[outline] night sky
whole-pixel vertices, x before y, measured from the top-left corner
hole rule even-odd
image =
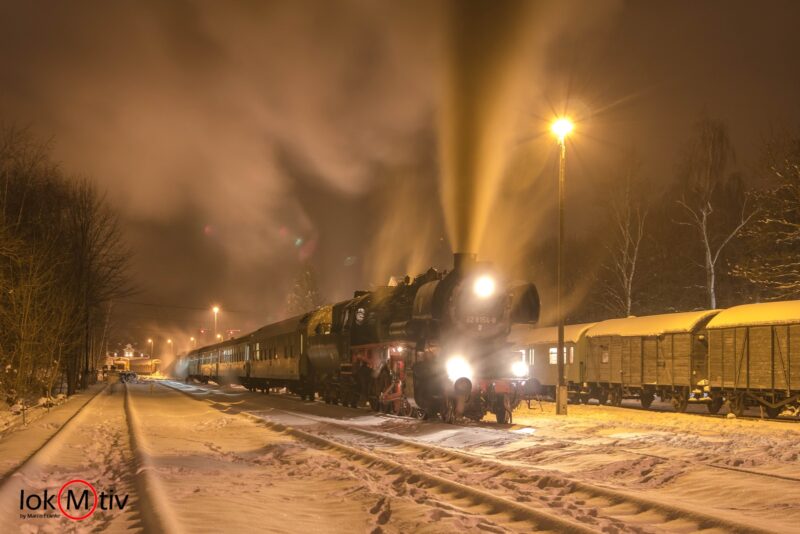
[[[429,2],[84,2],[31,2],[2,0],[0,7],[0,121],[29,127],[39,137],[52,140],[54,156],[68,172],[95,178],[118,209],[133,256],[133,275],[140,292],[115,306],[115,323],[138,342],[153,334],[185,339],[200,326],[211,326],[210,305],[222,305],[221,326],[247,330],[284,316],[287,286],[305,260],[316,268],[322,292],[329,300],[346,298],[354,289],[385,283],[389,276],[435,265],[448,268],[451,249],[439,199],[437,135],[442,76],[448,60],[442,36],[446,18],[440,5]],[[600,207],[595,192],[613,179],[621,156],[635,149],[655,196],[675,177],[677,164],[694,122],[703,115],[727,121],[737,154],[736,169],[754,176],[764,138],[775,128],[795,128],[800,120],[799,2],[640,2],[555,2],[542,4],[524,21],[530,44],[520,57],[521,93],[509,131],[509,171],[480,251],[508,265],[532,242],[550,234],[554,225],[554,143],[546,131],[555,111],[565,110],[579,121],[569,151],[568,188],[571,232],[588,234]],[[503,197],[531,202],[504,210]]]

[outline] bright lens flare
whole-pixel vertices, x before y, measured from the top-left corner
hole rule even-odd
[[[512,373],[515,377],[522,378],[528,374],[528,366],[525,362],[521,361],[517,361],[512,364],[511,369]]]
[[[565,118],[560,118],[553,122],[551,126],[551,130],[558,138],[562,143],[566,136],[572,132],[573,128],[573,123],[569,119]]]
[[[483,299],[487,298],[493,295],[495,291],[495,282],[492,277],[487,275],[483,275],[476,279],[473,286],[473,290],[476,296]]]
[[[461,356],[453,356],[446,361],[446,372],[451,382],[455,383],[460,378],[466,378],[472,381],[472,369],[470,364]]]

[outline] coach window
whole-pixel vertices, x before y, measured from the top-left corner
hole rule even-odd
[[[569,349],[569,363],[572,364],[574,363],[574,346],[570,346]]]
[[[601,355],[601,363],[608,363],[609,361],[609,352],[607,347],[601,347],[602,350]]]
[[[557,365],[557,347],[550,347],[549,352],[550,365]],[[566,364],[567,359],[566,354],[567,356],[567,349],[568,348],[564,347],[563,355],[563,359]]]

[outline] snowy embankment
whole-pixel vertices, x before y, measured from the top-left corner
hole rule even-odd
[[[451,480],[436,483],[436,477],[400,462],[384,461],[380,451],[353,450],[300,434],[287,433],[281,426],[270,427],[242,415],[239,394],[205,399],[190,397],[168,388],[158,388],[151,394],[137,387],[131,389],[138,410],[143,416],[141,429],[160,456],[154,459],[157,474],[168,490],[170,504],[187,531],[337,532],[528,532],[532,530],[531,514],[522,503],[505,504],[498,496],[478,497],[479,489],[454,485]],[[558,514],[547,514],[554,516],[559,524],[569,524]]]
[[[108,387],[93,397],[40,446],[23,464],[12,469],[0,488],[0,523],[10,530],[32,532],[84,532],[110,530],[119,531],[141,529],[141,523],[138,514],[138,499],[132,483],[132,453],[130,448],[128,427],[123,408],[124,394],[121,388]],[[120,506],[111,507],[109,498],[83,521],[73,521],[61,514],[52,500],[49,507],[37,505],[36,495],[57,495],[60,489],[70,481],[88,481],[99,493],[109,495],[113,492],[120,500]],[[20,500],[21,491],[34,499],[28,507],[21,509]],[[37,436],[24,429],[10,437],[33,438]],[[28,514],[44,516],[28,518]]]
[[[0,437],[0,480],[4,479],[15,469],[21,465],[41,448],[90,402],[94,398],[106,388],[106,384],[102,383],[91,387],[87,390],[68,398],[67,401],[49,410],[43,408],[29,420],[26,426],[21,426],[21,415],[18,417],[20,425],[5,430]]]
[[[354,429],[365,429],[464,452],[543,475],[507,481],[503,472],[487,469],[472,476],[464,468],[459,475],[464,483],[479,485],[495,480],[498,492],[517,491],[521,499],[527,493],[551,506],[563,506],[566,514],[588,510],[580,501],[580,484],[587,484],[600,494],[605,487],[618,496],[604,499],[583,496],[598,507],[596,513],[632,526],[650,524],[654,529],[692,531],[702,527],[730,531],[736,524],[745,530],[791,531],[800,519],[800,474],[797,459],[800,452],[800,425],[770,421],[712,418],[686,414],[664,413],[596,406],[571,406],[568,418],[556,416],[550,403],[535,404],[530,411],[524,405],[515,411],[515,425],[504,427],[486,423],[456,426],[393,417],[319,403],[302,402],[289,396],[252,394],[236,387],[198,387],[173,384],[221,409],[241,411],[304,430],[323,431],[325,420],[338,422]],[[552,486],[555,496],[538,495],[535,485]],[[658,504],[663,504],[662,519],[652,516],[658,511]],[[683,516],[675,515],[674,509],[683,510]]]

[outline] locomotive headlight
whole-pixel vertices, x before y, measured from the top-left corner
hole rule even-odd
[[[473,290],[476,296],[483,299],[490,297],[495,293],[496,285],[494,279],[488,275],[482,275],[476,279],[473,285]]]
[[[524,377],[528,374],[529,370],[528,366],[525,362],[521,361],[515,361],[511,366],[512,374],[516,377],[520,378]]]
[[[471,381],[473,377],[471,365],[461,356],[453,356],[446,361],[446,369],[447,375],[451,382],[455,382],[460,378],[466,378]]]

